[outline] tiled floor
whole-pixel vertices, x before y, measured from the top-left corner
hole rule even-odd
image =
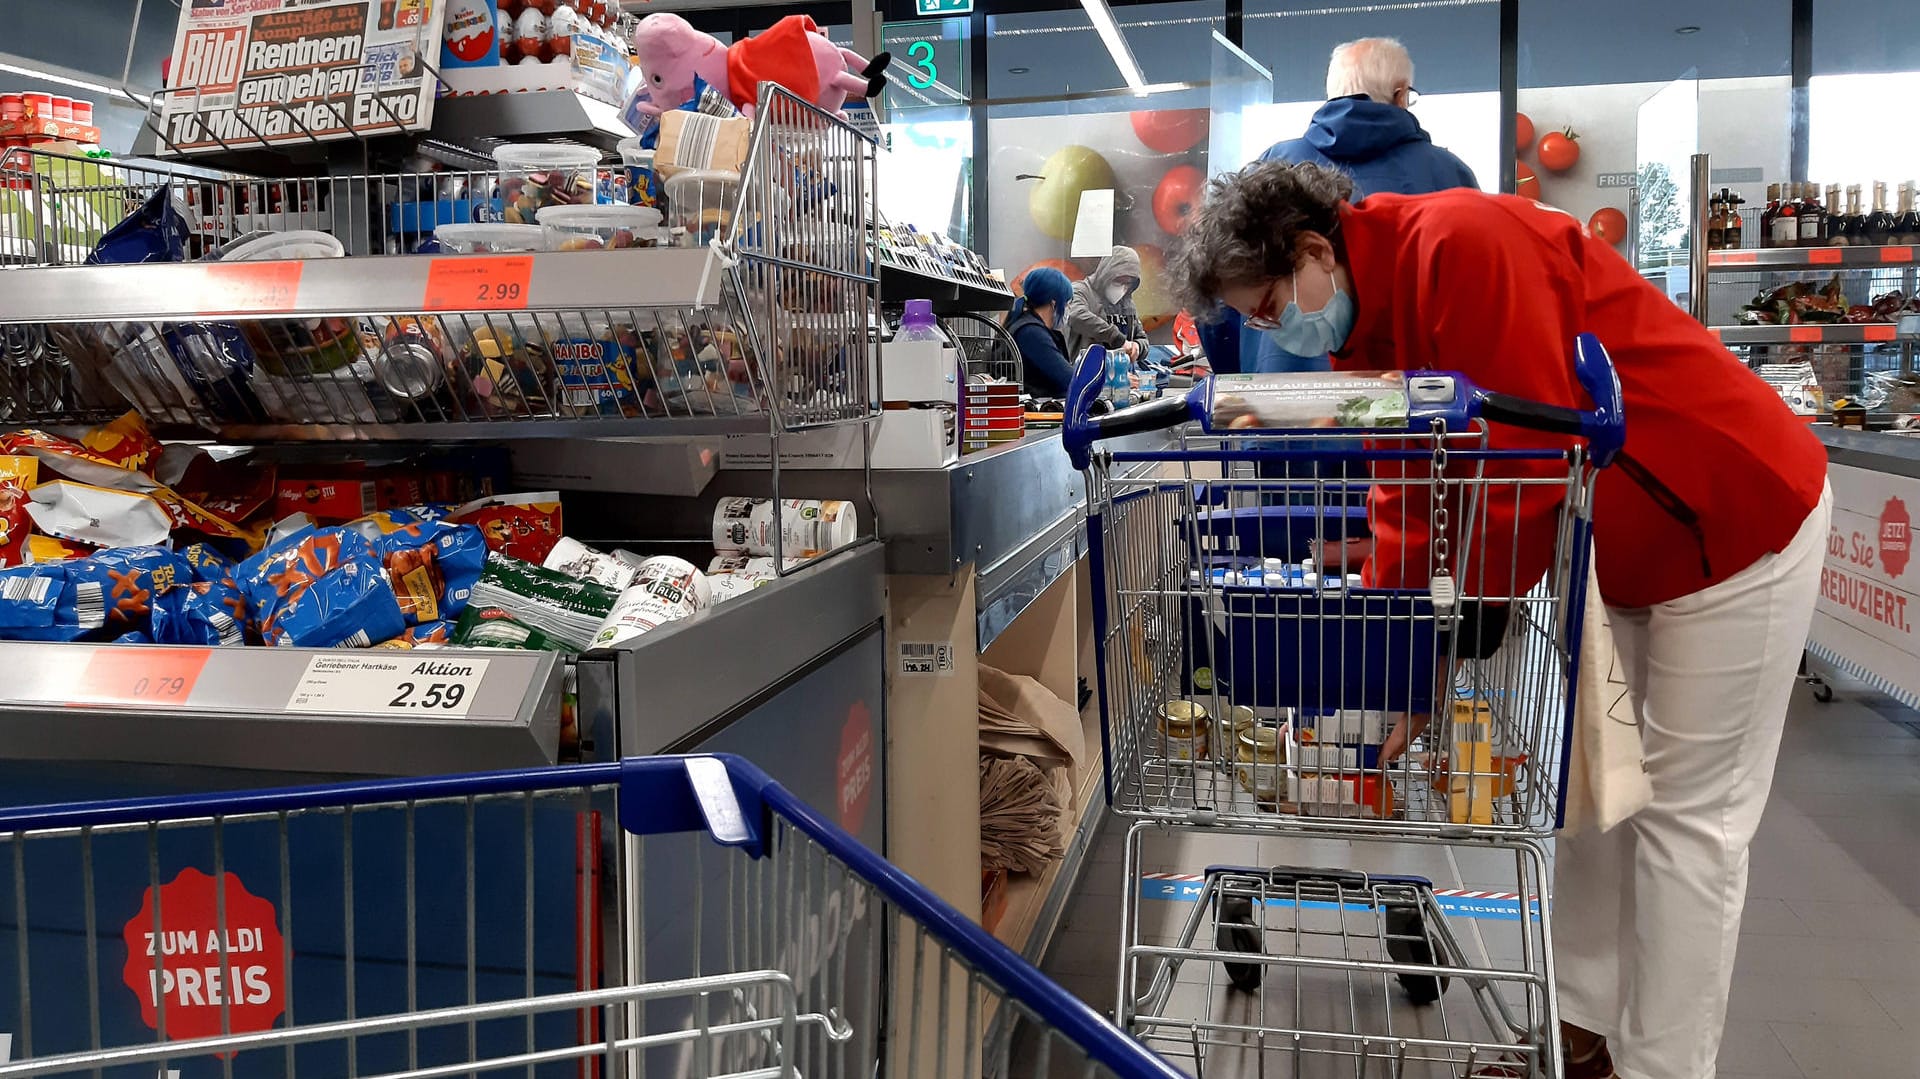
[[[1753,849],[1750,886],[1720,1063],[1721,1079],[1920,1079],[1920,726],[1914,713],[1843,682],[1833,704],[1818,705],[1804,689],[1795,695],[1770,804]],[[1501,852],[1428,848],[1370,851],[1358,844],[1317,842],[1310,848],[1269,838],[1175,834],[1143,848],[1147,868],[1192,874],[1213,863],[1314,864],[1423,874],[1440,886],[1513,891],[1513,860]],[[1109,820],[1044,965],[1056,980],[1096,1008],[1109,1013],[1116,997],[1125,825]],[[1518,955],[1518,934],[1506,923],[1454,919],[1464,951],[1473,956]],[[1197,1009],[1231,1007],[1223,977],[1190,965],[1177,991]],[[1143,901],[1143,936],[1171,940],[1191,904]],[[1209,1075],[1257,1074],[1220,1059]],[[1418,1030],[1418,1016],[1402,1028],[1403,1007],[1395,1005],[1395,1030]],[[1285,1065],[1264,1075],[1294,1075]]]

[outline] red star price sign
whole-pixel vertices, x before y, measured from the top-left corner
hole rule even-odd
[[[220,900],[214,877],[189,867],[163,886],[147,889],[140,910],[124,927],[128,953],[122,977],[139,1000],[143,1022],[157,1031],[164,1012],[164,1035],[171,1040],[221,1035],[223,1009],[229,1033],[244,1033],[270,1030],[286,1007],[286,949],[272,902],[251,894],[237,876],[225,874],[218,885],[224,893],[225,924],[220,923]]]
[[[1890,578],[1900,578],[1907,567],[1911,552],[1911,522],[1908,509],[1899,497],[1887,499],[1878,520],[1878,550],[1883,567]]]

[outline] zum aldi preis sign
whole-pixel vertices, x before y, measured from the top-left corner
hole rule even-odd
[[[164,1034],[171,1040],[221,1035],[224,1009],[229,1033],[245,1033],[269,1030],[286,1009],[286,949],[273,903],[251,893],[237,875],[225,873],[217,886],[224,892],[224,920],[215,878],[194,868],[185,868],[170,883],[146,890],[140,911],[125,926],[124,937],[128,953],[122,977],[139,999],[143,1021],[158,1031],[164,1017]]]

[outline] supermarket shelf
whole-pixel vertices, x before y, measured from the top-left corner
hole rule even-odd
[[[621,119],[618,107],[565,89],[531,92],[440,97],[434,105],[432,138],[490,156],[493,146],[505,141],[567,139],[611,151],[618,140],[634,134]]]
[[[896,264],[882,263],[880,273],[880,296],[882,304],[899,305],[910,299],[929,299],[937,315],[1001,311],[1011,308],[1014,298],[1010,290],[972,284],[941,276],[936,276]]]
[[[1920,247],[1902,245],[1896,246],[1762,248],[1710,251],[1708,255],[1708,272],[1729,272],[1763,270],[1797,270],[1863,268],[1912,265],[1920,259]]]
[[[1901,325],[1892,323],[1830,323],[1824,324],[1733,326],[1708,327],[1710,331],[1725,345],[1804,344],[1858,344],[1912,340],[1917,335],[1911,332],[1901,333]]]
[[[176,320],[184,316],[217,317],[254,316],[353,317],[365,314],[534,310],[559,311],[708,306],[718,302],[723,275],[720,257],[709,249],[662,248],[614,252],[552,252],[513,256],[383,256],[254,263],[184,263],[26,268],[4,271],[8,306],[0,320],[11,322],[59,322]],[[470,297],[483,286],[517,290],[511,306],[471,302]]]
[[[1829,425],[1816,425],[1813,430],[1826,446],[1831,462],[1895,475],[1920,478],[1920,437],[1840,428]]]
[[[0,664],[14,676],[0,707],[0,736],[11,759],[195,765],[309,773],[422,774],[554,763],[557,755],[562,658],[554,653],[438,649],[430,652],[280,648],[176,648],[111,644],[48,644],[0,642]],[[420,664],[435,665],[421,680],[457,668],[468,708],[462,715],[424,711],[419,685],[406,705],[395,706],[395,682],[409,678]],[[336,668],[320,676],[315,665]]]

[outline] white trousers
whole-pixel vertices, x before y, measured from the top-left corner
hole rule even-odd
[[[1715,1073],[1748,878],[1749,847],[1768,799],[1785,716],[1815,602],[1831,516],[1830,488],[1786,549],[1701,592],[1645,609],[1608,609],[1641,730],[1645,765],[1654,793],[1650,805],[1607,833],[1592,829],[1558,840],[1552,902],[1558,986],[1563,1020],[1605,1036],[1620,1079],[1711,1079]]]

